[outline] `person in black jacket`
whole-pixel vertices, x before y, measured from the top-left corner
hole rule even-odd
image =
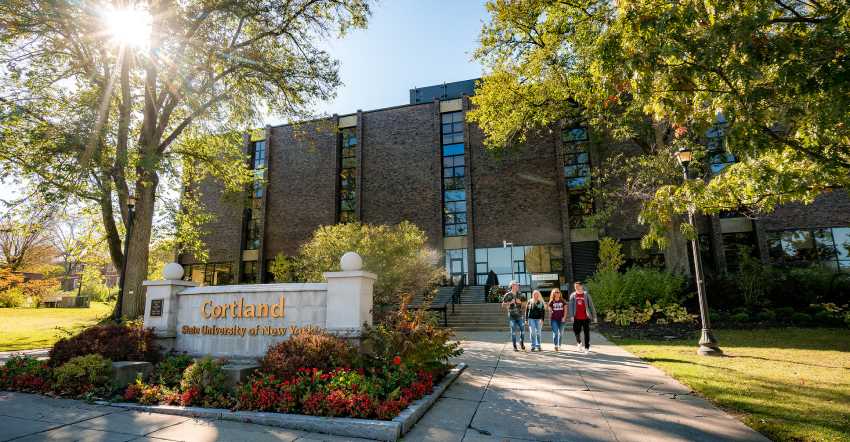
[[[527,316],[531,342],[531,351],[542,351],[541,344],[542,323],[545,316],[546,305],[539,290],[534,290],[532,294],[532,300],[528,303],[526,316]]]

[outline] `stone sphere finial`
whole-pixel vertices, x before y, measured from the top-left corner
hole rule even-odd
[[[361,270],[363,265],[361,256],[355,252],[349,251],[344,254],[341,258],[340,262],[340,266],[342,271],[354,271]]]
[[[180,280],[184,274],[184,270],[182,266],[175,262],[165,264],[162,274],[165,280]]]

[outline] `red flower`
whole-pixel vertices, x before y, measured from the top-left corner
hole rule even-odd
[[[395,356],[392,361],[393,364],[397,366],[401,364],[401,360],[400,356]]]

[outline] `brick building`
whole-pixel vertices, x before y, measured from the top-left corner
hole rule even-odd
[[[267,126],[261,134],[246,135],[244,147],[254,169],[268,179],[242,195],[225,195],[220,184],[209,181],[200,186],[201,200],[217,217],[208,227],[209,262],[195,263],[191,256],[181,256],[188,278],[207,284],[253,283],[272,280],[267,264],[278,254],[293,255],[318,226],[353,220],[375,224],[392,224],[408,219],[426,232],[431,246],[443,253],[447,275],[466,278],[472,284],[482,284],[492,269],[503,285],[513,277],[528,286],[549,287],[588,277],[596,268],[599,232],[584,226],[584,217],[595,210],[587,195],[596,165],[611,152],[629,150],[629,146],[601,146],[589,144],[586,130],[580,127],[541,131],[521,149],[497,155],[485,150],[481,130],[464,119],[474,88],[473,80],[411,90],[409,104],[290,125]],[[844,191],[824,195],[811,206],[784,206],[771,215],[754,221],[734,214],[699,219],[704,260],[715,272],[735,271],[740,245],[746,245],[766,261],[819,261],[836,268],[850,268],[850,199]],[[644,229],[636,222],[636,208],[622,208],[605,234],[621,239],[628,262],[688,272],[688,254],[684,240],[663,252],[642,250],[638,243]],[[707,134],[712,152],[711,170],[716,173],[735,160],[723,147],[722,125],[716,132]]]

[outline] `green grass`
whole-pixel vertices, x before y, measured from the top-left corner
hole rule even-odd
[[[67,335],[63,330],[75,332],[84,327],[98,322],[111,313],[113,303],[92,302],[90,308],[0,308],[0,351],[10,351],[43,348],[51,347],[59,338]]]
[[[726,356],[717,358],[696,356],[696,338],[690,342],[669,342],[626,339],[612,339],[618,344],[665,371],[697,392],[738,417],[745,423],[773,440],[784,441],[850,441],[850,329],[814,329],[784,328],[753,330],[720,330],[715,334]]]

